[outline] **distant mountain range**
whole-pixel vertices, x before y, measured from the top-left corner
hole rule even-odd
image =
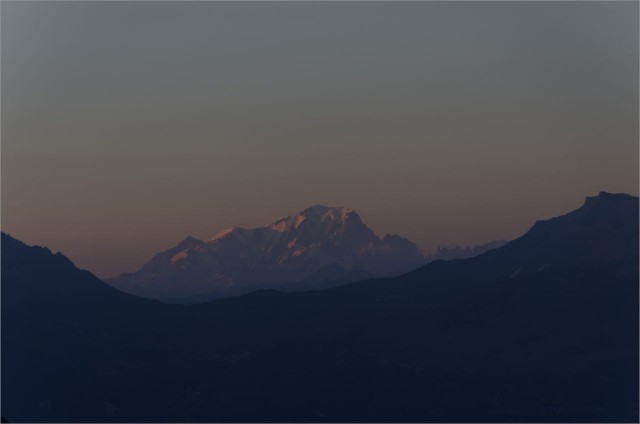
[[[425,263],[423,255],[413,243],[397,235],[387,235],[380,240],[363,222],[355,211],[344,207],[329,207],[317,205],[260,228],[248,229],[235,227],[222,231],[205,242],[189,236],[176,246],[156,255],[139,270],[107,280],[109,284],[125,292],[156,299],[171,299],[187,303],[248,292],[256,289],[275,288],[283,290],[298,290],[326,287],[373,277],[394,276],[416,268]]]
[[[367,280],[322,290],[292,293],[267,290],[195,305],[172,305],[115,291],[88,272],[77,269],[67,258],[40,247],[30,247],[2,233],[2,392],[2,415],[10,422],[638,422],[638,319],[639,271],[638,198],[621,194],[602,193],[587,199],[582,207],[565,215],[536,223],[524,236],[474,258],[434,262],[395,278]]]
[[[464,259],[479,255],[491,250],[498,248],[509,242],[506,240],[496,240],[485,243],[476,245],[472,247],[470,246],[463,247],[458,245],[453,245],[439,246],[434,254],[426,256],[426,262],[430,262],[438,260]]]

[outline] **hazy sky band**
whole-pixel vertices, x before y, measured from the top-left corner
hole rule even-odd
[[[175,244],[187,235],[205,238],[228,226],[259,226],[317,203],[352,207],[379,234],[400,233],[428,251],[443,243],[471,244],[520,235],[536,220],[574,209],[587,196],[602,190],[638,194],[638,4],[633,2],[457,3],[153,3],[145,2],[1,3],[2,107],[2,229],[28,242],[47,245],[103,277],[134,269],[156,252]]]

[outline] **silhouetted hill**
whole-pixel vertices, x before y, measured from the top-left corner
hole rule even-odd
[[[638,413],[638,198],[602,193],[567,215],[536,223],[528,233],[502,247],[471,259],[434,262],[398,278],[363,281],[320,291],[285,293],[270,290],[189,306],[163,304],[130,296],[110,289],[85,271],[78,270],[66,259],[41,248],[28,247],[6,235],[2,236],[2,411],[8,421],[301,422],[637,422]]]

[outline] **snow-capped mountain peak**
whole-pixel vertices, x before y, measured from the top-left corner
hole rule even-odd
[[[226,237],[234,232],[238,230],[238,227],[232,227],[225,229],[217,233],[213,236],[206,241],[208,242],[212,242],[223,238]]]
[[[284,232],[299,228],[305,221],[307,225],[318,225],[322,223],[335,223],[340,224],[345,222],[351,218],[357,218],[359,221],[359,216],[352,209],[344,207],[329,207],[321,205],[315,205],[304,210],[294,215],[281,218],[267,226],[275,231]]]
[[[270,224],[252,229],[233,227],[220,231],[205,242],[189,237],[175,247],[156,255],[136,273],[123,275],[109,281],[115,286],[138,295],[157,298],[186,297],[214,292],[233,293],[268,287],[301,289],[308,282],[318,283],[329,274],[334,278],[342,274],[360,278],[364,275],[375,276],[387,276],[399,274],[421,265],[424,261],[424,257],[413,243],[399,236],[387,236],[381,239],[363,223],[359,215],[351,208],[316,205],[295,214],[281,218]],[[324,272],[328,267],[332,269],[331,273]]]

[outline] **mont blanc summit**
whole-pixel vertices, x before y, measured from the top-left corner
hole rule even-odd
[[[157,254],[138,271],[130,274],[122,274],[108,282],[123,291],[151,298],[170,299],[204,296],[216,297],[241,293],[261,288],[276,288],[284,290],[298,290],[350,282],[368,277],[391,276],[412,270],[424,263],[424,257],[413,242],[397,235],[390,235],[380,238],[363,223],[357,212],[349,208],[315,205],[296,214],[282,218],[262,227],[250,229],[235,227],[221,231],[206,241],[188,237],[176,246]]]

